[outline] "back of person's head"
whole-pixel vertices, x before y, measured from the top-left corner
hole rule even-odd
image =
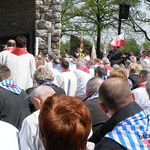
[[[57,57],[56,56],[53,60],[53,63],[56,64],[60,64],[60,59]]]
[[[94,60],[89,60],[86,62],[86,66],[89,68],[94,65],[95,65]]]
[[[110,64],[110,62],[108,58],[104,57],[102,60],[104,65]]]
[[[121,68],[120,65],[116,64],[114,64],[113,67],[113,69],[117,69]]]
[[[27,38],[24,36],[17,36],[16,39],[16,47],[22,48],[26,46],[27,44]]]
[[[135,73],[139,73],[143,68],[141,64],[135,63],[133,65],[132,63],[129,67],[129,75]]]
[[[95,76],[102,78],[104,77],[102,76],[107,76],[107,72],[106,68],[103,68],[99,66],[95,68],[94,71]]]
[[[147,76],[150,72],[149,70],[145,69],[144,69],[140,71],[139,76],[141,75],[146,78],[147,78]]]
[[[61,67],[64,69],[69,69],[69,62],[63,59],[61,62]]]
[[[7,79],[9,79],[11,75],[11,71],[10,70],[6,65],[0,64],[0,81]]]
[[[16,44],[15,40],[11,39],[7,41],[7,47],[15,47],[16,45]]]
[[[54,80],[54,76],[51,70],[47,68],[44,67],[44,66],[40,66],[35,70],[34,75],[34,80],[35,80],[37,84],[39,84],[43,81],[47,79],[47,80],[52,81]]]
[[[116,69],[114,69],[111,71],[110,72],[109,78],[116,77],[124,79],[126,81],[128,81],[128,78],[127,73],[124,69],[120,68]]]
[[[139,84],[140,84],[146,81],[147,79],[147,77],[150,73],[150,71],[146,69],[144,69],[140,71],[138,79],[139,80]]]
[[[94,58],[94,62],[95,64],[99,63],[100,65],[101,61],[99,58]]]
[[[43,54],[38,54],[36,57],[36,68],[42,65],[44,66],[45,64],[45,58]]]
[[[52,53],[48,53],[48,57],[51,61],[52,60],[56,58],[56,54]]]
[[[92,94],[94,94],[94,93],[99,91],[99,88],[103,81],[100,77],[94,77],[90,79],[89,80],[86,85],[86,96],[88,96]]]
[[[129,88],[128,84],[124,79],[120,78],[110,78],[106,80],[101,84],[99,91],[99,94],[100,102],[105,105],[105,107],[109,110],[113,111],[114,113],[121,108],[127,105],[133,101],[133,100],[130,88]]]
[[[86,148],[87,139],[91,129],[91,118],[90,113],[88,109],[81,100],[80,98],[76,97],[67,96],[58,94],[54,94],[53,96],[47,98],[47,99],[44,103],[39,115],[39,129],[40,137],[46,150],[85,150]]]
[[[64,53],[68,53],[68,49],[67,51],[66,47],[63,51]]]
[[[87,50],[85,50],[84,53],[88,55],[91,53]]]
[[[55,91],[49,86],[43,85],[41,85],[37,87],[29,94],[29,98],[30,97],[32,102],[33,102],[34,105],[37,110],[41,108],[44,102],[47,98],[48,97],[53,95],[54,93],[55,95]]]
[[[76,68],[80,68],[85,66],[85,61],[83,59],[79,58],[76,63]]]

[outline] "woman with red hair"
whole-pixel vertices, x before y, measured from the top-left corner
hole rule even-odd
[[[89,110],[87,108],[81,100],[80,98],[63,95],[58,94],[54,94],[53,96],[47,98],[47,99],[44,103],[39,116],[39,129],[40,137],[43,143],[46,150],[86,150],[86,146],[88,137],[91,130],[91,118]]]

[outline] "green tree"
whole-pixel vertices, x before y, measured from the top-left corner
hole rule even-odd
[[[149,38],[147,32],[144,28],[144,23],[146,23],[150,22],[150,20],[148,16],[145,12],[143,12],[139,9],[140,5],[140,0],[131,0],[133,1],[128,0],[124,1],[125,0],[113,0],[109,1],[103,0],[62,0],[62,35],[68,35],[73,34],[77,36],[81,36],[82,34],[86,35],[97,38],[96,44],[97,50],[97,55],[100,59],[102,55],[102,54],[100,50],[101,37],[101,33],[111,28],[112,30],[116,31],[118,30],[119,14],[119,5],[122,4],[131,5],[130,9],[129,18],[127,19],[122,19],[122,28],[126,28],[129,33],[133,32],[137,32],[144,33],[145,37],[149,40]],[[149,0],[145,0],[145,1],[149,7],[149,3],[150,4]],[[130,29],[126,27],[131,27]],[[134,30],[129,30],[132,28]]]
[[[100,50],[101,36],[101,32],[105,29],[109,28],[111,24],[111,26],[115,26],[114,21],[112,16],[115,15],[118,10],[117,11],[117,7],[112,6],[112,2],[104,0],[80,0],[70,1],[70,2],[67,0],[62,2],[62,34],[67,35],[72,34],[72,32],[77,35],[80,35],[81,37],[81,31],[85,33],[84,35],[96,36],[97,38],[97,45],[96,43],[97,51],[97,55],[100,59],[102,57],[102,53]],[[69,10],[70,8],[70,12]]]
[[[78,9],[79,4],[80,6],[81,0],[62,0],[61,5],[62,9],[61,14],[62,32],[62,36],[66,35],[69,36],[73,34],[75,35],[79,35],[79,32],[80,34],[82,30],[81,30],[80,26],[78,26],[76,25],[76,21],[80,24],[82,24],[78,22],[78,15],[79,17],[78,11],[79,7]]]
[[[61,45],[61,53],[63,53],[63,50],[66,49],[68,50],[68,54],[70,54],[70,40],[65,41],[63,42],[62,40]]]
[[[150,49],[150,41],[145,41],[143,44],[143,49],[147,50]]]
[[[125,41],[125,45],[122,49],[123,51],[130,54],[130,52],[133,52],[135,56],[138,56],[140,51],[140,47],[137,43],[135,39],[131,38],[132,39],[128,39]]]

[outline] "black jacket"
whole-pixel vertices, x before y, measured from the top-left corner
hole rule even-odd
[[[135,73],[132,74],[128,76],[130,77],[128,77],[132,82],[132,86],[131,90],[135,89],[135,88],[139,87],[139,83],[138,79],[139,75]]]
[[[95,150],[113,150],[111,149],[118,150],[124,150],[126,149],[119,144],[112,140],[108,138],[103,137],[109,132],[112,131],[115,126],[120,122],[126,119],[127,118],[132,116],[141,111],[142,111],[142,108],[135,102],[133,102],[131,103],[117,111],[101,128],[95,132],[94,132],[92,136],[89,140],[90,141],[96,144]]]
[[[7,122],[13,125],[20,130],[21,128],[22,122],[29,114],[30,116],[30,111],[28,105],[28,103],[26,99],[27,95],[25,91],[23,89],[19,95],[18,95],[5,89],[1,87],[0,88],[0,120]]]
[[[99,105],[99,99],[100,98],[96,97],[94,98],[93,98],[89,100],[84,101],[84,103],[88,108],[91,114],[92,120],[92,126],[93,132],[100,128],[109,118],[104,114],[104,111],[103,113]]]

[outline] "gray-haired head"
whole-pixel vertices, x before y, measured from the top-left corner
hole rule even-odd
[[[104,65],[110,64],[110,62],[108,58],[104,57],[102,60]]]
[[[85,60],[80,58],[79,58],[76,63],[76,68],[80,68],[85,66]]]
[[[51,61],[52,60],[56,58],[56,54],[51,52],[49,54],[48,52],[48,57]]]
[[[92,94],[94,94],[94,93],[99,91],[99,88],[103,82],[103,81],[104,80],[99,77],[94,77],[90,79],[89,80],[86,85],[86,96],[88,96]]]
[[[35,70],[34,75],[34,79],[36,82],[38,84],[45,80],[46,79],[50,80],[51,81],[55,80],[54,79],[54,76],[51,70],[47,68],[44,67],[44,66],[40,66]]]

